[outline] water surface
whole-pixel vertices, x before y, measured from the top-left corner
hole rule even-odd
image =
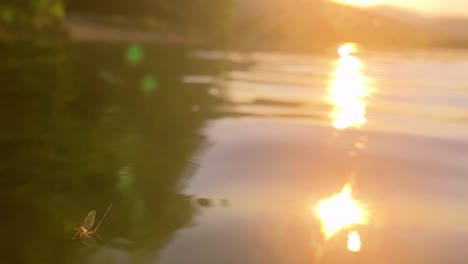
[[[1,66],[1,122],[0,142],[3,152],[0,165],[2,180],[1,202],[4,209],[1,246],[4,259],[11,263],[462,263],[468,255],[463,249],[468,241],[467,179],[468,129],[467,123],[468,93],[468,52],[447,50],[434,50],[375,53],[361,48],[357,53],[302,55],[253,52],[244,54],[176,47],[127,44],[67,44],[10,47]],[[353,183],[354,195],[368,206],[371,215],[370,224],[358,227],[363,245],[357,255],[346,250],[346,229],[325,243],[311,207],[316,201],[339,191],[351,178]],[[99,220],[111,202],[114,206],[98,230],[105,241],[90,247],[71,239],[89,211],[96,210]]]

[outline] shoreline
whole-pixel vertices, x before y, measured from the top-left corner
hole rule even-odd
[[[127,42],[132,41],[150,43],[184,44],[193,45],[199,45],[203,43],[177,34],[164,34],[141,30],[131,30],[119,28],[115,26],[97,22],[72,16],[72,17],[65,19],[63,26],[66,33],[72,41],[81,42]]]
[[[186,45],[196,46],[200,48],[215,49],[224,49],[248,52],[260,51],[273,52],[300,53],[327,53],[346,41],[331,40],[329,41],[323,40],[317,43],[313,42],[308,45],[301,44],[301,47],[289,46],[287,43],[277,42],[258,43],[262,38],[257,35],[255,39],[244,38],[239,36],[229,43],[222,43],[213,39],[211,40],[207,37],[201,40],[202,37],[195,38],[179,33],[173,33],[177,31],[161,23],[156,26],[142,23],[144,17],[138,21],[125,17],[107,17],[77,14],[71,14],[64,19],[55,29],[41,32],[19,32],[13,33],[6,32],[0,41],[13,43],[17,41],[36,39],[44,40],[56,38],[67,38],[73,42],[91,42],[112,43],[137,42],[151,44],[163,44]],[[441,40],[435,40],[431,43],[408,44],[386,43],[382,44],[376,43],[369,43],[365,44],[357,42],[356,43],[364,47],[369,51],[379,51],[433,49],[451,49],[468,50],[468,39],[454,38],[448,38]]]

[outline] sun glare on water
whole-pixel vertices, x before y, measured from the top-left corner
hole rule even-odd
[[[347,183],[344,187],[341,192],[330,197],[319,201],[315,207],[315,212],[321,223],[321,231],[325,239],[328,240],[343,229],[356,225],[366,225],[368,222],[369,214],[361,203],[351,198],[352,190],[351,184]],[[348,249],[351,242],[351,246],[355,251],[358,247],[360,248],[360,241],[357,233],[353,233],[351,237],[348,240]],[[357,241],[359,241],[359,246],[358,245]]]
[[[348,239],[347,246],[348,250],[352,252],[359,252],[361,248],[361,244],[360,235],[355,231],[350,231],[348,235]]]
[[[366,115],[366,100],[370,92],[370,87],[367,86],[367,78],[361,73],[362,64],[360,60],[352,54],[357,52],[357,46],[352,43],[347,43],[340,46],[337,51],[340,56],[337,62],[337,67],[332,76],[328,90],[329,94],[328,100],[332,105],[334,110],[330,113],[334,128],[342,130],[350,127],[359,128],[367,122]]]

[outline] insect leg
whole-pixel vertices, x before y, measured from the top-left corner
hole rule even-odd
[[[102,238],[98,233],[95,233],[96,236],[103,242],[105,242]]]
[[[74,235],[72,239],[75,239],[80,233],[79,229],[77,227],[76,229],[78,230],[75,235]]]
[[[91,248],[95,248],[96,245],[94,243],[94,245],[90,243],[87,242],[88,238],[91,238],[91,236],[88,236],[86,235],[82,242],[87,246]]]
[[[91,245],[85,241],[89,238],[87,237],[85,237],[82,242],[84,242],[82,243],[89,247],[91,247]]]

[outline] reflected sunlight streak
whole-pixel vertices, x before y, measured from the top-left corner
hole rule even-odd
[[[359,201],[354,200],[351,196],[352,190],[351,184],[347,183],[339,194],[336,194],[331,197],[319,201],[315,207],[315,212],[321,222],[321,230],[325,240],[328,240],[343,229],[357,224],[364,225],[368,224],[369,213],[364,208]]]
[[[362,63],[358,58],[351,55],[353,53],[357,52],[356,44],[348,43],[340,46],[337,51],[341,58],[337,62],[337,68],[335,71],[329,87],[329,100],[333,106],[333,109],[331,115],[334,127],[341,130],[350,127],[358,128],[366,123],[366,104],[365,99],[369,96],[370,88],[365,86],[366,77],[361,73]]]
[[[348,235],[347,247],[349,251],[354,252],[359,252],[361,248],[361,241],[360,236],[357,231],[350,231]]]

